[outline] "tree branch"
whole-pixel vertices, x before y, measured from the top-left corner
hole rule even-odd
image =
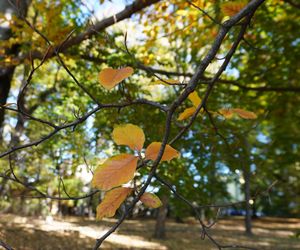
[[[55,56],[55,52],[59,48],[61,52],[65,52],[73,46],[78,45],[82,42],[92,37],[98,33],[96,32],[102,31],[111,26],[121,21],[131,17],[134,14],[156,3],[160,2],[160,0],[136,0],[131,4],[125,7],[125,9],[114,15],[104,19],[96,23],[85,31],[75,36],[67,40],[69,41],[64,42],[63,46],[59,45],[52,49],[46,58],[50,58]],[[26,54],[22,56],[14,59],[19,61],[20,63],[31,56],[32,59],[42,59],[43,55],[38,51],[34,51],[30,54]],[[42,34],[40,35],[45,38]]]
[[[103,241],[119,227],[126,218],[128,214],[133,208],[145,191],[149,185],[156,172],[158,166],[164,152],[170,134],[172,118],[175,111],[180,105],[196,87],[199,80],[200,80],[209,64],[213,60],[217,53],[225,37],[230,29],[245,16],[249,15],[249,22],[251,18],[256,9],[265,1],[263,0],[252,0],[249,4],[233,17],[229,20],[223,24],[211,48],[205,57],[201,62],[196,71],[183,92],[179,97],[174,100],[169,109],[167,115],[165,123],[165,129],[160,150],[156,159],[153,163],[148,177],[143,186],[134,199],[128,208],[127,208],[118,221],[113,227],[100,238],[97,241],[94,247],[94,250],[98,249],[101,245]],[[200,106],[199,110],[204,106],[209,96],[214,85],[215,81],[209,84],[206,91],[204,98]],[[233,49],[229,51],[227,60],[229,61],[239,43],[242,38],[242,35],[238,42],[233,44]],[[213,79],[217,80],[227,65],[223,64],[218,72]],[[213,242],[215,241],[212,239],[210,240]]]

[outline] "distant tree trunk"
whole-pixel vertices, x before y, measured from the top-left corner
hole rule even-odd
[[[11,86],[11,82],[15,68],[15,66],[10,66],[0,65],[0,104],[2,105],[6,103]],[[9,1],[3,0],[5,1],[1,1],[0,8],[0,14],[16,14],[16,9],[11,5]],[[29,5],[31,1],[30,0],[18,1],[13,0],[11,2],[17,5],[21,14],[22,15],[26,16]],[[2,25],[0,25],[0,41],[7,40],[13,36],[10,28]],[[2,134],[5,111],[4,109],[0,109],[0,139],[1,139]],[[19,45],[15,45],[6,52],[11,55],[16,56],[18,52]]]
[[[256,201],[254,198],[253,201],[254,202],[252,208],[252,219],[257,219],[258,218],[257,214],[257,210]]]
[[[176,223],[184,223],[184,221],[180,216],[176,216],[175,221],[176,219]]]
[[[89,199],[88,198],[86,202],[87,208],[87,210],[89,218],[92,218],[93,216],[92,206],[93,202],[92,204],[93,200],[93,194]]]
[[[160,198],[163,204],[158,210],[158,214],[157,214],[155,230],[154,235],[155,238],[159,238],[160,239],[165,238],[166,234],[165,233],[165,225],[168,211],[168,207],[169,197],[167,194],[163,194]]]
[[[246,234],[251,235],[252,235],[252,229],[251,212],[251,206],[250,201],[251,197],[250,188],[250,175],[251,177],[250,169],[247,167],[246,166],[244,170],[244,174],[245,186],[244,184],[245,193],[246,207],[245,224],[245,228]]]
[[[248,141],[246,137],[243,137],[243,141],[245,153],[243,164],[243,175],[245,182],[244,187],[244,191],[246,204],[245,208],[246,212],[245,217],[245,231],[247,235],[252,235],[252,230],[251,211],[251,206],[250,202],[251,196],[251,191],[250,187],[251,179],[251,175],[250,156],[250,146]]]
[[[3,105],[7,103],[7,101],[11,87],[11,83],[15,69],[15,65],[6,65],[3,63],[1,63],[0,68],[0,105]],[[19,8],[20,14],[26,16],[27,12],[30,2],[30,0],[18,1],[14,0],[10,2],[8,1],[1,1],[0,8],[0,14],[5,15],[16,15],[16,9],[10,3],[16,4]],[[10,28],[0,23],[0,41],[4,41],[7,40],[13,36],[13,34]],[[5,109],[0,109],[0,143],[3,142],[3,131],[5,115]],[[6,54],[8,55],[17,56],[19,47],[19,45],[17,44],[11,47],[6,49]],[[2,196],[5,190],[5,186],[8,179],[3,179],[0,185],[0,196]],[[2,61],[3,57],[0,57],[0,61]]]
[[[10,89],[11,85],[11,81],[14,71],[15,67],[13,66],[8,67],[2,66],[0,66],[0,104],[2,105],[6,103]],[[0,41],[7,40],[11,37],[11,30],[7,27],[6,27],[2,25],[0,27]],[[11,6],[8,1],[2,1],[0,5],[0,14],[4,15],[5,14],[9,13],[13,13],[12,7]],[[0,109],[0,140],[1,142],[2,133],[3,127],[2,129],[3,124],[5,111],[4,109]],[[1,56],[0,59],[2,59]]]
[[[6,68],[0,67],[0,104],[3,105],[6,103],[11,85],[11,81],[15,67],[10,67]],[[4,109],[0,109],[0,137],[2,134],[2,125],[4,121],[4,113],[5,115]]]

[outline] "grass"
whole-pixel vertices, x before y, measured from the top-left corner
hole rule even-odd
[[[102,235],[116,220],[106,220],[99,222],[87,218],[77,217],[71,217],[55,218],[49,217],[45,218],[23,217],[11,214],[0,214],[0,239],[15,249],[29,250],[34,249],[50,250],[55,249],[73,250],[92,249],[96,238]],[[200,240],[200,229],[198,224],[193,220],[187,220],[189,223],[176,223],[170,219],[167,223],[167,238],[163,240],[157,240],[152,237],[155,223],[153,220],[127,220],[116,233],[110,236],[105,242],[102,249],[151,249],[164,250],[168,249],[177,250],[205,250],[216,249],[208,239]],[[253,229],[254,235],[249,237],[244,234],[243,219],[235,217],[228,219],[221,219],[211,231],[211,235],[219,242],[223,244],[240,245],[266,250],[293,250],[300,249],[300,239],[295,237],[297,231],[300,227],[300,219],[272,218],[262,218],[253,221]]]

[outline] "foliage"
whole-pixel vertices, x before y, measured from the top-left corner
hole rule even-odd
[[[155,161],[160,153],[161,143],[157,142],[153,142],[146,148],[144,159],[141,155],[141,151],[144,145],[145,137],[143,130],[137,126],[132,124],[125,124],[115,128],[112,134],[113,140],[119,145],[125,145],[138,152],[138,157],[131,154],[121,154],[110,158],[98,167],[95,172],[93,178],[93,186],[102,190],[109,190],[119,186],[132,180],[137,167],[138,161],[151,160]],[[98,207],[97,212],[97,218],[101,219],[105,216],[109,217],[114,216],[116,210],[121,204],[129,193],[123,188],[119,188],[112,191],[107,192],[103,201]],[[140,200],[148,206],[155,208],[160,206],[161,204],[160,200],[153,194],[145,193]],[[177,151],[169,145],[166,146],[160,161],[168,161],[179,156]],[[114,204],[111,210],[109,206],[110,203]]]
[[[155,176],[162,178],[197,208],[209,204],[222,204],[246,199],[243,195],[238,197],[228,188],[234,184],[242,193],[245,186],[245,173],[250,172],[251,193],[255,207],[267,215],[295,216],[299,215],[299,130],[299,61],[297,55],[300,51],[300,16],[296,1],[261,1],[257,8],[232,24],[221,40],[222,29],[240,13],[259,1],[227,1],[223,0],[205,1],[127,1],[130,6],[121,14],[109,13],[117,6],[116,2],[106,1],[68,1],[43,1],[31,0],[26,16],[21,17],[17,11],[10,17],[1,13],[1,24],[8,23],[10,36],[6,40],[0,39],[0,70],[14,69],[8,98],[2,99],[0,109],[5,111],[5,120],[0,126],[1,172],[0,194],[3,198],[0,205],[8,209],[17,197],[22,204],[22,197],[63,197],[67,199],[86,196],[92,200],[71,201],[69,207],[90,206],[99,219],[114,216],[120,205],[140,200],[151,209],[162,205],[160,199],[164,186]],[[182,202],[174,192],[170,195],[169,206],[171,215],[178,218],[195,214],[194,210]],[[99,16],[106,8],[108,19]],[[244,26],[244,32],[238,41],[239,35]],[[213,212],[209,209],[205,209],[206,215]],[[236,48],[229,54],[238,40]]]

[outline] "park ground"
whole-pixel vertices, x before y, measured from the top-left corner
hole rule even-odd
[[[74,250],[91,249],[95,242],[94,239],[102,235],[115,221],[114,219],[98,222],[88,218],[76,217],[65,217],[61,218],[57,217],[38,218],[34,217],[23,217],[11,214],[0,214],[0,239],[15,249],[28,250],[49,250],[55,249]],[[167,221],[167,235],[166,239],[162,240],[153,239],[152,235],[154,228],[155,220],[127,220],[116,233],[110,236],[103,245],[103,249],[146,249],[165,250],[169,249],[180,250],[192,250],[197,249],[204,250],[217,249],[206,239],[201,241],[199,227],[195,220],[189,219],[184,223],[177,223],[171,220]],[[300,219],[284,218],[262,218],[254,220],[253,225],[254,236],[250,237],[244,236],[243,219],[238,217],[227,219],[220,219],[217,224],[211,231],[211,235],[220,243],[233,245],[237,244],[264,250],[293,250],[300,249],[300,238],[295,237],[300,229]]]

